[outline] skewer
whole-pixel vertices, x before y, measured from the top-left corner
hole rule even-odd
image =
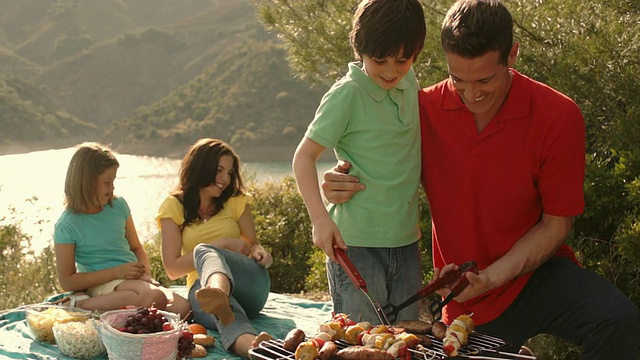
[[[534,360],[538,359],[534,356],[505,352],[493,349],[486,349],[480,351],[476,350],[469,354],[477,354],[481,352],[490,352],[495,354],[508,356],[513,358],[524,359]],[[499,358],[482,356],[480,355],[470,355],[460,354],[457,356],[466,357],[472,359],[501,359]]]

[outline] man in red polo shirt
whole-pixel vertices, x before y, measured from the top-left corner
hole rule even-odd
[[[419,92],[422,133],[422,182],[429,200],[432,217],[432,247],[436,277],[469,260],[477,260],[480,270],[478,275],[466,273],[471,285],[444,309],[443,321],[448,324],[460,314],[473,314],[477,331],[507,340],[516,351],[528,338],[547,332],[583,346],[582,359],[636,359],[640,354],[640,315],[635,305],[614,286],[598,275],[581,267],[571,248],[564,243],[572,227],[574,217],[582,213],[584,207],[583,188],[585,165],[585,129],[583,117],[577,105],[565,95],[514,70],[519,44],[513,41],[513,20],[507,9],[496,0],[459,0],[448,12],[442,25],[441,40],[448,66],[449,78]],[[325,174],[324,193],[331,202],[341,203],[365,187],[353,178],[330,171]],[[348,165],[335,169],[345,172]]]

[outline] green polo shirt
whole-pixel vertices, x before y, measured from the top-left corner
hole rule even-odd
[[[325,147],[334,149],[337,159],[348,161],[353,165],[350,174],[357,176],[367,189],[358,193],[348,202],[339,205],[329,204],[328,211],[340,230],[347,245],[369,247],[399,247],[414,243],[420,236],[418,221],[418,190],[421,169],[418,94],[419,86],[413,69],[391,90],[382,89],[361,70],[361,63],[350,63],[348,73],[334,84],[324,96],[312,122],[304,135]]]

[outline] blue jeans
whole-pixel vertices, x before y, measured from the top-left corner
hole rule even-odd
[[[504,339],[514,346],[510,350],[515,351],[528,339],[540,333],[552,334],[582,346],[582,359],[640,359],[640,315],[636,306],[616,287],[604,278],[589,270],[582,268],[565,258],[552,258],[536,270],[521,293],[506,311],[495,320],[475,328],[479,332]]]
[[[199,244],[194,249],[194,263],[200,279],[189,289],[189,300],[191,304],[195,322],[199,323],[209,329],[218,330],[222,344],[226,349],[230,348],[239,336],[245,333],[258,334],[249,319],[257,316],[265,305],[270,291],[270,278],[268,272],[253,259],[235,252],[215,247],[209,244]],[[206,286],[207,279],[215,273],[221,273],[227,276],[231,284],[230,302],[235,316],[235,321],[226,326],[222,325],[214,315],[205,312],[201,309],[195,296],[196,291],[202,287]]]
[[[378,301],[382,307],[388,303],[399,304],[415,294],[422,286],[422,278],[421,259],[418,242],[403,247],[393,248],[348,247],[347,254],[367,284],[369,294],[373,301]],[[349,314],[351,319],[357,322],[367,321],[375,325],[380,323],[376,313],[364,294],[354,285],[340,264],[327,260],[327,271],[334,312]],[[397,320],[417,320],[420,314],[421,302],[418,301],[398,313]]]

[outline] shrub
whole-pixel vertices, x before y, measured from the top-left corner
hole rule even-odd
[[[57,279],[54,254],[51,248],[46,248],[40,253],[36,255],[30,248],[31,238],[23,233],[19,223],[0,226],[0,253],[2,257],[0,264],[0,309],[8,309],[24,304],[43,301],[49,295],[60,292],[60,287]]]
[[[254,198],[252,206],[258,238],[262,245],[273,254],[274,265],[268,269],[272,280],[272,292],[289,293],[299,292],[305,290],[307,277],[310,269],[314,268],[311,260],[313,256],[313,246],[311,238],[311,225],[303,201],[296,188],[294,179],[289,176],[280,183],[268,182],[261,186],[251,186],[250,191]]]

